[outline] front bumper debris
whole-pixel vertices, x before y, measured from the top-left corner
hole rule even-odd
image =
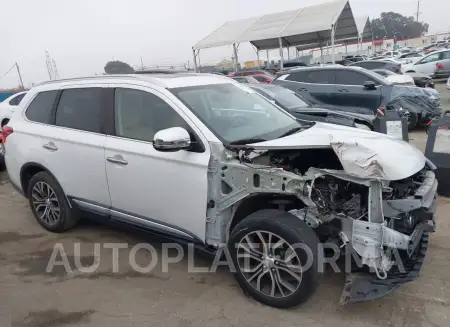
[[[340,304],[344,305],[346,304],[370,301],[386,296],[398,288],[402,284],[416,279],[422,266],[427,252],[429,239],[429,232],[424,232],[420,240],[420,243],[413,255],[403,261],[403,270],[401,271],[396,267],[387,273],[387,278],[383,280],[378,279],[376,275],[369,273],[353,273],[347,274],[345,285],[341,297]]]

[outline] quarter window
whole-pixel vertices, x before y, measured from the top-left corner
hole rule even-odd
[[[19,105],[20,101],[22,100],[25,95],[25,93],[18,95],[9,101],[9,104],[13,106],[15,106]]]
[[[182,117],[168,104],[156,95],[139,90],[120,88],[115,89],[115,121],[116,135],[128,138],[151,142],[153,140],[155,133],[161,130],[173,127],[181,127],[189,131],[191,130]]]
[[[102,88],[81,88],[79,89],[67,89],[63,91],[56,111],[56,125],[90,132],[101,133],[102,107]]]
[[[25,116],[31,121],[48,124],[50,123],[50,115],[56,99],[58,92],[57,90],[53,91],[47,91],[38,93],[26,110]]]

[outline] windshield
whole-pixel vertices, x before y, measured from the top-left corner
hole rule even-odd
[[[278,138],[290,130],[294,128],[303,126],[291,116],[246,86],[234,83],[228,83],[224,84],[218,84],[176,88],[169,90],[178,98],[224,143],[232,143],[241,140],[251,139],[255,142]]]
[[[309,107],[309,105],[299,96],[294,92],[290,90],[283,87],[279,87],[275,86],[270,88],[264,88],[262,91],[266,93],[267,95],[278,103],[285,109],[290,110]]]

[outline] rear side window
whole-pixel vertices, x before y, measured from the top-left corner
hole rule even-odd
[[[31,121],[48,124],[50,123],[50,115],[56,99],[58,93],[57,89],[53,91],[47,91],[38,93],[26,110],[25,116]]]
[[[256,80],[263,83],[267,81],[267,79],[263,76],[253,76]]]
[[[56,125],[90,132],[101,133],[102,101],[102,88],[81,88],[79,89],[68,89],[63,91],[56,111]]]
[[[359,72],[354,71],[338,70],[336,76],[336,84],[343,85],[364,85],[365,82],[370,81],[374,82],[379,85],[379,83],[370,77],[367,76]]]
[[[319,84],[335,84],[335,75],[333,70],[315,70],[311,71],[304,71],[292,73],[285,79],[299,82]]]
[[[9,105],[15,106],[19,105],[20,101],[22,100],[25,95],[25,93],[24,93],[22,94],[21,94],[15,97],[9,101]]]
[[[442,60],[446,59],[450,59],[450,51],[446,51],[441,53],[441,58]]]

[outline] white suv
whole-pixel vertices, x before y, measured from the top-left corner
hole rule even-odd
[[[309,298],[316,290],[321,272],[322,244],[335,244],[339,255],[345,249],[353,249],[362,266],[373,268],[373,272],[359,269],[357,279],[350,270],[341,302],[363,301],[386,294],[403,282],[414,279],[426,252],[429,231],[434,230],[435,195],[437,186],[432,165],[421,152],[407,143],[382,134],[330,124],[297,121],[290,115],[249,88],[223,76],[191,74],[104,76],[46,83],[31,89],[3,132],[6,155],[6,163],[12,184],[27,197],[36,220],[49,231],[62,232],[76,225],[78,219],[91,213],[105,220],[112,219],[167,235],[179,241],[190,242],[201,248],[216,251],[227,247],[236,270],[235,276],[242,289],[257,300],[274,307],[292,307]],[[406,262],[407,272],[398,272],[395,250]]]

